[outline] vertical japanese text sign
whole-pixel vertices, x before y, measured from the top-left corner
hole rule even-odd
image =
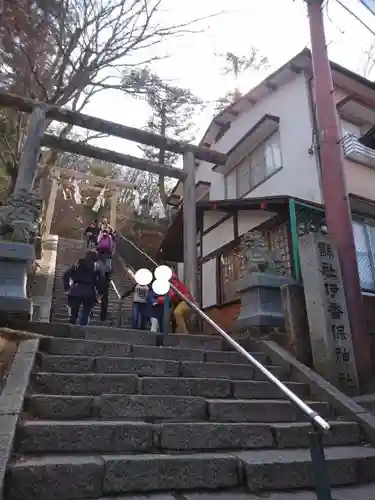
[[[304,235],[300,240],[300,247],[301,269],[304,285],[311,342],[315,369],[331,382],[338,386],[347,393],[354,393],[358,386],[358,379],[353,348],[340,267],[337,253],[328,236],[319,232]]]

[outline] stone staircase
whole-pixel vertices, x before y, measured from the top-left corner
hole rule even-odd
[[[43,327],[55,336],[41,339],[35,367],[16,434],[14,452],[6,477],[5,500],[111,500],[217,500],[316,500],[314,476],[308,446],[309,425],[294,407],[282,397],[281,393],[237,353],[226,350],[221,338],[201,335],[163,335],[147,332],[92,326],[84,328],[50,324]],[[363,443],[358,423],[341,420],[325,401],[312,401],[310,406],[332,422],[332,431],[325,436],[325,451],[335,500],[375,500],[375,448]],[[292,382],[290,366],[269,366],[270,370],[306,401],[311,400],[308,384]],[[254,356],[267,366],[271,363],[263,353],[255,351]]]
[[[64,293],[62,277],[68,267],[84,256],[85,250],[84,242],[80,240],[73,240],[59,237],[56,264],[51,313],[51,321],[57,323],[61,322],[64,323],[68,322],[68,312],[67,299]],[[114,272],[112,277],[116,287],[121,295],[125,288],[131,286],[131,281],[124,271],[122,266],[117,260],[115,256],[113,262]],[[119,300],[112,286],[110,285],[109,291],[108,322],[111,324],[117,322],[119,311]],[[124,300],[122,311],[122,322],[129,326],[131,311],[131,298]],[[94,310],[94,316],[90,323],[94,325],[102,325],[99,319],[100,307],[98,304]]]

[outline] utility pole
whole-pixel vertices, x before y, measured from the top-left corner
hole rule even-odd
[[[338,114],[334,97],[334,88],[324,29],[322,6],[324,0],[305,0],[307,5],[310,29],[312,60],[315,89],[315,105],[321,156],[321,174],[327,226],[329,234],[337,249],[340,263],[355,356],[359,379],[362,384],[368,380],[371,375],[371,362],[368,335],[366,331],[365,319],[355,248],[349,200],[346,185],[344,166],[344,157],[341,142],[341,134]]]

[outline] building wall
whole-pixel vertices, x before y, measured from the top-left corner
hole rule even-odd
[[[213,320],[222,328],[228,333],[234,332],[235,328],[235,323],[240,311],[240,301],[218,308],[216,306],[205,311],[208,316]],[[205,333],[216,333],[213,327],[212,327],[206,323],[202,326]]]
[[[223,221],[220,225],[216,227],[207,234],[204,234],[202,239],[203,247],[202,256],[204,257],[217,249],[234,240],[234,224],[233,217],[231,217]]]
[[[307,86],[307,79],[303,74],[298,76],[261,101],[249,111],[242,114],[232,123],[231,127],[221,139],[211,147],[221,152],[228,152],[266,113],[280,117],[280,124],[279,128],[283,166],[281,170],[250,192],[246,197],[260,197],[278,195],[289,195],[315,202],[321,202],[321,196],[315,155],[310,155],[308,151],[312,144],[312,127]],[[211,182],[210,199],[224,199],[224,175],[212,172],[210,164],[202,162],[197,173],[197,178]],[[232,174],[229,178],[228,199],[235,197],[235,184],[234,177]]]
[[[375,201],[375,168],[370,167],[347,159],[345,159],[345,173],[348,193],[353,194]]]

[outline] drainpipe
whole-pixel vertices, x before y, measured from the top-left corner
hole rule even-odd
[[[340,126],[333,91],[333,83],[324,29],[322,6],[324,0],[306,0],[309,20],[312,51],[312,61],[315,86],[316,108],[316,115],[320,142],[322,183],[327,225],[332,240],[337,249],[340,263],[355,356],[359,379],[362,385],[371,378],[371,363],[369,342],[364,319],[365,317],[359,278],[351,219],[351,214],[345,180],[343,151],[340,141]]]

